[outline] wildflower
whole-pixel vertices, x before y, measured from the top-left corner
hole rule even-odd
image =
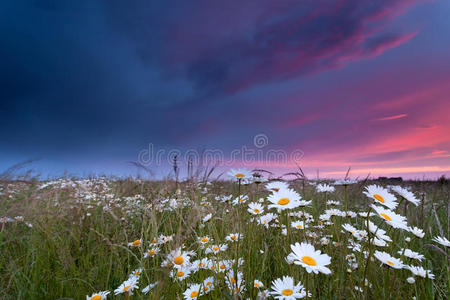
[[[243,238],[243,235],[239,233],[233,233],[229,234],[229,235],[225,237],[225,240],[231,242],[235,242]]]
[[[272,208],[276,208],[280,210],[291,209],[298,207],[300,204],[299,202],[301,198],[299,194],[293,190],[289,189],[285,190],[281,190],[275,194],[273,194],[268,197],[268,201],[272,203],[267,207]]]
[[[433,241],[438,243],[442,245],[442,246],[449,247],[450,247],[450,242],[447,238],[438,236],[437,236],[432,239]]]
[[[160,249],[158,247],[154,247],[150,249],[144,254],[144,258],[151,257],[153,257],[159,253]]]
[[[307,227],[304,222],[305,221],[296,221],[291,223],[291,227],[298,229],[303,229],[307,228]]]
[[[142,243],[142,241],[143,240],[140,239],[136,240],[127,244],[129,245],[127,246],[132,247],[140,247]]]
[[[417,237],[422,238],[423,238],[425,234],[423,230],[417,227],[408,227],[408,230]]]
[[[404,266],[401,260],[391,256],[391,255],[385,252],[377,251],[375,251],[374,255],[378,260],[387,265],[391,267],[396,269],[400,269]]]
[[[210,276],[205,279],[204,278],[203,285],[203,292],[206,294],[210,292],[214,289],[214,277]]]
[[[199,240],[200,243],[204,245],[205,244],[206,244],[210,242],[210,238],[207,236],[203,236],[205,237],[200,237]]]
[[[398,251],[398,254],[403,255],[406,257],[413,259],[418,259],[416,260],[422,261],[423,258],[424,260],[424,255],[421,254],[417,252],[413,251],[409,249],[402,249]]]
[[[406,218],[391,211],[378,206],[372,205],[371,207],[376,211],[379,216],[379,217],[383,218],[386,222],[387,223],[393,227],[396,228],[407,230],[408,226],[406,222]]]
[[[417,205],[420,204],[420,200],[416,198],[415,194],[406,189],[400,186],[394,186],[390,188],[392,189],[392,190],[401,196],[406,200],[409,202],[413,203],[415,206],[419,206]]]
[[[386,189],[382,187],[375,185],[370,185],[365,188],[366,191],[362,192],[367,196],[375,200],[380,204],[385,206],[389,208],[390,209],[394,209],[396,208],[398,204],[396,199],[394,195],[393,195]]]
[[[249,207],[247,211],[251,214],[256,215],[262,214],[264,210],[264,208],[261,204],[253,202],[248,204]]]
[[[181,247],[179,247],[179,248],[170,252],[167,257],[169,262],[176,268],[180,268],[188,266],[190,263],[190,256],[194,255],[194,253],[189,251],[182,251]]]
[[[423,267],[419,266],[411,266],[407,265],[403,268],[410,270],[415,276],[419,276],[424,278],[429,277],[427,278],[433,279],[435,278],[434,274],[432,274],[430,270],[425,270]]]
[[[269,213],[264,215],[263,215],[258,219],[257,220],[258,224],[263,225],[267,228],[268,228],[269,223],[277,218],[276,215],[272,214],[273,213]]]
[[[335,188],[334,187],[327,184],[320,184],[316,186],[317,193],[318,192],[334,192],[335,190]]]
[[[170,275],[173,278],[175,278],[179,280],[180,281],[182,281],[188,277],[189,277],[190,274],[192,270],[193,269],[189,266],[185,267],[179,268],[176,269],[173,269]]]
[[[259,289],[259,288],[263,288],[264,286],[264,284],[260,281],[256,279],[255,278],[253,285],[255,287]]]
[[[234,274],[233,276],[233,271],[229,271],[226,275],[225,279],[229,289],[234,293],[238,293],[242,292],[245,288],[244,282],[242,278],[243,276],[242,272],[238,271],[235,278]]]
[[[205,253],[208,254],[212,253],[214,254],[218,254],[220,252],[226,251],[228,249],[228,245],[224,244],[220,244],[222,245],[212,245],[207,248],[206,249]]]
[[[306,296],[306,292],[303,286],[300,282],[296,285],[294,285],[294,278],[287,276],[283,276],[282,280],[279,278],[272,281],[272,290],[270,293],[275,299],[286,300],[291,300],[304,298]]]
[[[129,278],[134,277],[136,277],[138,280],[141,274],[142,274],[143,268],[137,268],[139,269],[135,269],[130,275]]]
[[[201,291],[200,288],[201,288],[200,284],[194,284],[185,290],[184,295],[184,299],[187,300],[196,299],[201,295]]]
[[[138,283],[138,279],[135,277],[130,277],[129,279],[125,281],[114,291],[115,295],[121,294],[123,293],[127,293],[130,295],[132,295],[132,291],[137,288],[138,288],[137,283]]]
[[[111,292],[109,291],[103,291],[101,292],[95,293],[90,296],[86,296],[86,300],[103,300],[107,298],[107,295]]]
[[[212,217],[212,214],[211,213],[207,214],[204,218],[203,216],[202,222],[205,223],[209,221]]]
[[[321,250],[315,250],[314,246],[310,244],[304,243],[295,243],[295,245],[291,245],[291,248],[294,260],[294,264],[300,265],[305,268],[308,273],[314,272],[316,275],[319,272],[326,274],[331,274],[331,270],[329,268],[325,267],[331,263],[331,257],[326,254],[321,254]]]
[[[228,172],[228,176],[233,180],[239,180],[250,179],[252,176],[250,172],[248,170],[244,169],[240,169],[234,170],[236,169],[232,169]]]
[[[279,192],[280,191],[289,189],[289,185],[285,182],[278,181],[274,181],[272,182],[271,182],[266,185],[266,189],[275,193]]]
[[[158,282],[153,282],[155,283],[152,283],[147,286],[143,289],[142,288],[142,293],[146,294],[158,284]]]

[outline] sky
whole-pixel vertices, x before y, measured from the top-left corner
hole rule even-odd
[[[156,177],[169,173],[172,156],[178,155],[178,161],[184,173],[188,154],[204,158],[205,153],[217,155],[222,170],[232,167],[263,168],[279,174],[295,171],[299,164],[309,177],[343,177],[350,166],[352,177],[379,176],[402,176],[406,178],[433,178],[450,174],[450,18],[450,2],[442,0],[327,1],[323,0],[195,1],[169,0],[165,1],[5,0],[0,2],[0,171],[25,160],[36,159],[31,165],[44,176],[105,174],[122,176],[138,174],[138,169],[131,162],[138,162],[150,169]]]

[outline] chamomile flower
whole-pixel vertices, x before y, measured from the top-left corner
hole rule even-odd
[[[280,210],[291,209],[298,207],[300,204],[299,202],[301,198],[299,194],[296,191],[289,189],[285,190],[281,190],[278,192],[273,194],[268,197],[268,201],[272,203],[267,207],[272,208],[276,208]]]
[[[127,293],[132,296],[132,292],[133,290],[138,288],[137,283],[138,283],[138,279],[135,277],[130,277],[130,278],[123,282],[114,292],[115,295],[126,293]]]
[[[404,256],[409,258],[414,259],[421,261],[425,258],[424,255],[421,254],[417,252],[413,251],[409,249],[402,249],[397,252],[397,253]]]
[[[236,169],[232,169],[228,172],[228,176],[233,180],[241,180],[253,178],[251,172],[245,169],[240,169],[234,170]]]
[[[184,295],[184,299],[187,300],[197,299],[201,294],[201,285],[199,284],[194,284],[187,288],[183,294]]]
[[[331,257],[326,254],[321,254],[321,250],[315,250],[314,246],[310,244],[306,243],[296,243],[293,245],[291,245],[291,248],[293,256],[290,256],[294,259],[293,263],[299,265],[305,268],[308,273],[314,272],[316,275],[320,272],[326,274],[331,274],[331,270],[329,268],[325,267],[331,263]]]
[[[406,222],[406,218],[387,209],[385,209],[381,207],[373,205],[370,206],[377,212],[378,216],[382,218],[392,227],[401,229],[408,230],[408,226]]]
[[[408,190],[400,186],[394,186],[390,188],[392,189],[392,190],[401,196],[406,200],[409,202],[413,203],[416,207],[417,206],[420,204],[420,200],[415,196],[415,194]]]
[[[449,247],[450,247],[450,242],[447,238],[438,236],[437,236],[432,239],[433,241],[438,243],[442,245],[442,246]]]
[[[287,276],[283,276],[283,278],[279,278],[272,281],[272,290],[270,293],[275,299],[286,300],[291,300],[300,299],[306,297],[306,292],[303,286],[300,282],[296,285],[294,283],[294,278]]]
[[[199,237],[199,239],[198,239],[200,243],[204,245],[209,243],[211,240],[208,236],[202,236],[204,237]]]
[[[390,192],[386,189],[380,186],[376,185],[370,185],[365,188],[364,194],[368,197],[374,199],[377,203],[385,206],[389,208],[390,209],[394,209],[398,206],[397,200],[393,194],[389,193]]]
[[[151,248],[144,253],[144,258],[150,257],[154,257],[155,256],[159,253],[160,249],[158,247],[155,247]]]
[[[96,293],[95,293],[90,296],[86,296],[86,300],[105,300],[110,292],[111,291],[104,291]]]
[[[274,181],[267,184],[265,185],[266,189],[274,193],[276,193],[280,191],[289,189],[289,185],[285,182],[278,181]]]
[[[133,277],[137,277],[135,278],[139,279],[141,274],[142,274],[143,270],[143,268],[140,268],[136,269],[133,271],[132,272],[129,276],[129,278]]]
[[[208,294],[210,292],[214,289],[214,277],[212,276],[210,276],[205,279],[204,278],[203,285],[203,292],[204,294]]]
[[[393,257],[389,254],[388,253],[376,250],[374,254],[374,258],[375,257],[384,264],[396,269],[400,269],[404,267],[404,266],[401,260],[397,258]]]
[[[249,203],[247,211],[251,214],[256,215],[262,214],[264,211],[264,207],[259,203],[251,202],[253,203]]]
[[[172,270],[170,275],[171,277],[180,281],[182,281],[190,276],[192,269],[189,265],[185,267],[174,269]]]

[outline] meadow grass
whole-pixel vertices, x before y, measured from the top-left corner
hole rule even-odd
[[[183,293],[191,283],[200,283],[209,276],[214,276],[214,289],[199,299],[257,299],[258,291],[271,290],[271,281],[288,275],[303,284],[315,299],[443,299],[447,298],[450,279],[448,249],[431,240],[436,236],[448,237],[449,182],[404,182],[400,184],[409,187],[423,201],[419,206],[400,204],[396,211],[407,217],[408,225],[424,229],[425,237],[421,239],[407,231],[393,228],[374,215],[370,220],[386,231],[393,241],[382,247],[372,246],[364,240],[358,241],[342,228],[342,224],[348,223],[364,231],[367,218],[363,216],[352,217],[332,216],[329,222],[319,220],[325,209],[335,208],[345,212],[346,199],[350,212],[374,212],[370,208],[372,201],[362,193],[365,186],[375,183],[367,181],[352,184],[347,187],[337,186],[335,192],[319,193],[311,182],[293,181],[289,184],[305,200],[312,200],[312,204],[293,210],[310,214],[308,228],[301,231],[290,227],[287,235],[282,234],[281,226],[302,218],[267,208],[268,193],[263,184],[240,184],[236,182],[200,182],[148,181],[135,179],[117,180],[101,178],[83,180],[61,179],[49,183],[38,181],[5,181],[1,183],[0,206],[0,217],[11,218],[1,224],[0,243],[1,299],[83,299],[96,292],[109,290],[108,299],[126,299],[125,294],[114,295],[113,291],[137,268],[143,268],[138,285],[130,299],[183,299]],[[171,266],[161,267],[169,252],[183,245],[185,251],[193,251],[196,255],[191,261],[207,257],[213,262],[232,261],[238,257],[243,259],[242,265],[232,264],[227,265],[228,272],[242,271],[244,283],[237,294],[226,285],[225,272],[216,272],[210,269],[200,269],[181,281],[170,277]],[[331,257],[330,274],[307,273],[302,266],[287,263],[286,258],[291,251],[290,244],[307,242]],[[394,269],[373,258],[374,250],[384,251],[408,264],[424,267],[435,275],[434,280],[417,276],[412,284],[406,280],[413,275],[408,269]],[[266,227],[257,223],[254,216],[247,212],[248,203],[261,200],[266,213],[271,212],[278,217]],[[217,254],[207,254],[198,239],[203,236],[209,237],[213,244],[228,244],[228,249]],[[160,253],[152,257],[143,258],[152,241],[162,235],[171,236],[172,240],[159,245]],[[422,263],[396,253],[405,247],[425,255]],[[239,232],[244,235],[242,241],[231,243],[224,240],[227,235]],[[148,294],[142,293],[142,288],[153,282],[159,282]],[[236,206],[231,201],[239,196],[249,198]],[[131,247],[127,244],[139,239],[143,242],[140,247]],[[258,289],[252,283],[256,279],[264,283],[264,288]],[[326,200],[340,201],[338,206],[327,205]],[[211,213],[211,220],[204,222],[202,218]],[[352,240],[362,248],[359,252],[353,244]]]

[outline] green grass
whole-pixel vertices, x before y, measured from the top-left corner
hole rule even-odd
[[[431,270],[435,276],[434,280],[416,277],[414,285],[407,283],[406,278],[411,277],[411,272],[405,269],[397,270],[382,265],[375,259],[367,268],[367,278],[372,286],[366,290],[362,283],[367,260],[362,253],[346,248],[347,242],[351,235],[342,231],[342,223],[350,223],[359,229],[365,229],[365,218],[332,217],[333,225],[313,229],[325,208],[325,194],[316,192],[314,186],[294,182],[290,184],[306,200],[313,200],[313,205],[295,210],[309,212],[315,219],[307,228],[318,236],[314,239],[306,236],[305,231],[290,231],[290,244],[278,226],[267,229],[251,221],[246,204],[268,196],[262,186],[253,185],[239,187],[235,182],[214,182],[205,189],[205,185],[187,182],[177,184],[172,181],[152,182],[128,179],[117,181],[109,180],[69,181],[73,186],[61,186],[61,182],[41,189],[42,182],[35,181],[25,182],[14,181],[0,183],[0,216],[12,217],[24,215],[24,222],[9,222],[1,224],[0,243],[1,299],[83,299],[95,292],[109,290],[111,299],[124,299],[123,295],[114,296],[113,291],[138,267],[145,268],[138,283],[140,289],[153,282],[159,281],[158,285],[146,295],[137,289],[131,299],[183,299],[183,294],[189,283],[201,283],[205,277],[214,276],[217,280],[215,290],[199,299],[234,299],[224,282],[224,274],[206,270],[193,273],[183,282],[174,281],[169,275],[171,268],[161,268],[161,263],[170,251],[182,245],[198,254],[194,259],[206,257],[198,242],[198,237],[208,235],[218,244],[226,243],[224,237],[240,228],[244,236],[237,251],[235,244],[229,244],[229,249],[219,255],[219,259],[234,259],[236,254],[245,261],[241,269],[246,286],[241,299],[256,298],[257,291],[253,286],[253,279],[259,279],[269,290],[273,279],[288,275],[306,284],[314,299],[409,299],[446,299],[449,286],[449,259],[430,244],[437,246],[449,255],[448,249],[430,240],[437,235],[448,237],[449,227],[448,217],[449,187],[448,182],[405,182],[418,195],[423,195],[424,203],[416,207],[410,204],[407,208],[408,225],[423,228],[426,234],[422,240],[403,230],[393,229],[377,217],[371,217],[372,221],[387,231],[393,242],[378,250],[385,251],[396,257],[400,257],[397,251],[405,247],[421,253],[426,257],[425,261],[412,263]],[[287,264],[285,257],[291,252],[289,246],[296,242],[309,242],[331,257],[331,275],[308,273],[300,266]],[[362,192],[368,182],[351,185],[348,190],[349,208],[357,212],[368,211],[371,201]],[[161,246],[161,254],[153,258],[143,258],[143,254],[151,240],[161,234],[174,236],[172,241]],[[237,206],[215,200],[216,196],[231,195],[236,197],[239,193],[249,196],[249,202]],[[186,204],[173,210],[159,209],[161,201],[170,198]],[[327,197],[344,203],[344,187],[338,186]],[[354,252],[358,268],[351,271],[345,256]],[[142,238],[143,248],[130,248],[127,243]],[[319,240],[326,235],[332,236],[328,245],[322,245]],[[204,224],[201,219],[209,213],[213,213],[212,219]],[[279,219],[284,225],[287,216],[282,214]],[[356,291],[355,286],[363,287],[364,293]],[[140,201],[129,199],[138,194]],[[369,250],[363,240],[363,250]],[[410,263],[409,259],[403,258],[404,263]],[[402,203],[399,212],[404,214]],[[28,227],[25,222],[31,223],[34,227]],[[202,205],[206,198],[209,205]],[[404,240],[410,236],[410,243]]]

